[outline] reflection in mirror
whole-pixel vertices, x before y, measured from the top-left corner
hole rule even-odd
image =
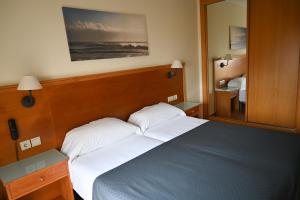
[[[247,69],[248,65],[247,60],[247,0],[226,0],[221,2],[208,5],[207,10],[208,58],[209,104],[209,115],[233,118],[243,120],[245,115],[246,93],[246,85]]]

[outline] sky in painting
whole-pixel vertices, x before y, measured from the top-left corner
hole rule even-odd
[[[147,42],[147,38],[146,19],[144,15],[127,14],[98,11],[70,8],[64,7],[63,11],[68,38],[69,42]]]

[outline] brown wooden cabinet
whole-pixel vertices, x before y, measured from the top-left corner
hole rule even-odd
[[[195,106],[197,107],[194,107],[190,109],[185,111],[187,115],[187,116],[194,117],[201,117],[200,112],[199,106]]]
[[[190,102],[186,101],[187,102],[182,102],[176,105],[175,106],[180,109],[184,111],[185,112],[187,116],[201,118],[203,117],[202,110],[202,105],[199,103],[194,102]]]
[[[68,159],[62,154],[54,149],[37,155],[11,164],[3,167],[0,170],[0,177],[3,188],[4,186],[5,199],[12,200],[37,200],[41,199],[46,200],[58,199],[65,200],[74,200],[73,192],[68,170]]]
[[[300,4],[300,0],[249,0],[250,7],[249,48],[249,53],[248,112],[248,121],[258,123],[290,128],[295,130],[296,124],[297,97],[299,62],[300,36],[300,16],[299,12]]]
[[[293,132],[300,132],[300,66],[299,62],[300,48],[300,0],[248,0],[248,51],[247,96],[245,118],[244,124],[288,131]],[[208,57],[207,6],[215,3],[222,2],[222,0],[200,0],[201,28],[202,60],[203,106],[204,117],[210,117],[208,113],[210,93],[209,95],[208,66],[209,61]]]
[[[219,89],[215,91],[216,103],[216,115],[222,117],[231,117],[233,109],[234,110],[238,110],[238,102],[239,104],[238,96],[239,90],[238,88],[236,89],[230,89],[232,90],[227,89],[221,90],[223,89]]]

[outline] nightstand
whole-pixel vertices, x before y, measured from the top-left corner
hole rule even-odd
[[[231,117],[232,111],[233,110],[238,110],[239,102],[238,101],[239,88],[231,87],[233,88],[228,87],[226,88],[221,88],[215,89],[216,113],[217,116],[226,117]]]
[[[23,200],[42,200],[53,200],[51,199],[60,200],[74,200],[72,186],[70,181],[68,169],[68,158],[57,150],[53,149],[43,153],[24,159],[0,168],[0,178],[6,194],[6,198],[9,200],[16,200],[14,199]]]
[[[187,116],[196,117],[202,118],[202,114],[201,105],[200,103],[185,101],[187,102],[182,102],[176,105],[175,106],[180,109],[184,111],[187,115]]]

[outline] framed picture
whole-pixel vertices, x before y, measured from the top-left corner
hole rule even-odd
[[[230,26],[230,49],[233,50],[241,49],[245,49],[247,45],[247,28],[234,26]]]
[[[149,55],[146,22],[146,15],[128,14],[100,11],[63,7],[63,13],[69,48],[71,61],[89,60],[115,58],[141,56]]]

